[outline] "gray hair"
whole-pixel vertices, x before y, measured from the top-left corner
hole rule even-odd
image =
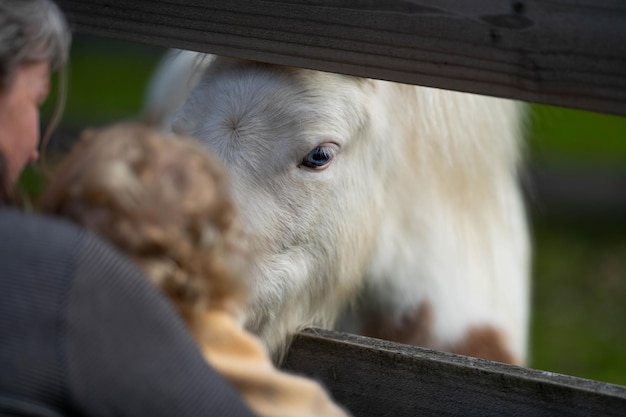
[[[56,4],[50,0],[0,0],[0,92],[8,88],[11,84],[16,71],[21,66],[45,61],[49,61],[53,70],[63,67],[68,58],[71,39],[71,33],[63,14]]]

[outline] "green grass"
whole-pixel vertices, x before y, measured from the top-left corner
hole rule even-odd
[[[626,117],[621,117],[569,109],[565,109],[542,105],[532,105],[531,110],[531,130],[529,144],[532,157],[541,160],[548,160],[554,163],[564,163],[570,165],[601,165],[607,167],[626,167]]]
[[[139,114],[150,75],[162,54],[163,49],[135,44],[101,40],[89,38],[77,38],[74,42],[68,67],[68,98],[63,121],[64,126],[81,127],[104,124],[135,117]],[[56,88],[52,88],[53,93],[42,111],[45,116],[51,114],[56,97]]]
[[[533,278],[534,294],[531,339],[531,367],[582,377],[626,385],[626,212],[622,219],[603,218],[601,223],[590,218],[563,222],[562,216],[535,219],[532,224],[535,258]],[[136,116],[140,109],[148,77],[163,50],[118,42],[78,38],[74,45],[70,67],[70,87],[64,126],[79,127],[103,124]],[[534,105],[528,141],[530,159],[555,164],[626,168],[626,118]],[[36,173],[27,173],[26,183],[36,191],[42,188]]]
[[[592,379],[626,385],[626,275],[626,213],[608,213],[595,213],[595,217],[577,217],[572,213],[554,213],[545,217],[534,216],[533,227],[534,262],[533,279],[533,312],[531,332],[531,367]],[[626,118],[588,112],[533,104],[529,138],[530,160],[541,164],[571,168],[597,169],[623,176],[626,168]]]
[[[626,218],[607,222],[580,222],[551,219],[537,220],[534,225],[535,239],[534,294],[531,343],[532,367],[545,370],[626,385],[626,290]]]

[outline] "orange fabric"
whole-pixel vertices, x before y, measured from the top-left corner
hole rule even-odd
[[[231,314],[221,311],[209,311],[203,315],[202,324],[196,335],[204,355],[208,362],[231,382],[240,392],[250,407],[262,417],[311,417],[315,416],[336,417],[348,417],[348,413],[336,405],[322,386],[311,380],[281,371],[274,366],[266,349],[258,339],[240,326]]]

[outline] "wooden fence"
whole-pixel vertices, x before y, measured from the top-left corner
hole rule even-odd
[[[176,47],[321,70],[518,99],[528,101],[626,115],[626,3],[621,0],[537,0],[533,1],[481,0],[257,0],[253,1],[237,0],[60,0],[78,32],[169,47]]]
[[[626,3],[622,0],[471,0],[277,0],[273,1],[215,0],[57,0],[79,33],[156,45],[188,49],[293,66],[517,99],[527,101],[622,115],[626,115]],[[289,353],[285,367],[319,378],[357,416],[594,416],[626,416],[626,387],[515,367],[355,336],[319,330],[299,334]]]
[[[573,416],[577,417],[626,416],[626,387],[512,366],[353,335],[321,330],[309,330],[299,335],[289,353],[285,367],[317,378],[330,387],[335,398],[350,409],[355,416],[426,417],[445,417],[450,416],[469,417],[490,416],[555,417]]]

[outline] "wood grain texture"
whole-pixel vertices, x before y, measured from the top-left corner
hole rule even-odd
[[[326,385],[337,400],[351,410],[356,417],[383,416],[405,417],[456,416],[517,416],[524,417],[543,416],[626,416],[626,387],[619,386],[512,366],[352,335],[315,329],[304,331],[295,340],[288,354],[284,367],[295,372],[314,377]]]
[[[274,1],[212,0],[58,0],[76,30],[81,33],[145,43],[166,47],[175,47],[320,70],[518,99],[528,101],[616,114],[626,115],[626,3],[620,0],[471,0],[278,0]]]

